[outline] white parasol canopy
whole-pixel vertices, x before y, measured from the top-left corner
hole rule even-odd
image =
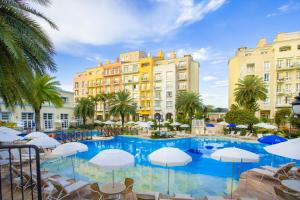
[[[0,133],[6,133],[18,135],[23,133],[21,132],[16,130],[3,126],[1,126],[0,129]]]
[[[68,156],[73,155],[79,152],[83,152],[88,151],[88,146],[82,143],[78,142],[68,142],[70,143],[65,143],[60,145],[53,150],[52,153],[53,156],[60,156],[64,157]]]
[[[109,120],[107,121],[105,121],[104,124],[107,125],[113,125],[115,123],[113,121]]]
[[[123,150],[117,149],[108,149],[100,152],[90,160],[89,159],[89,163],[95,166],[102,167],[100,168],[112,170],[112,175],[113,187],[114,185],[114,170],[118,169],[125,168],[132,166],[134,166],[134,156],[131,154]]]
[[[247,129],[249,127],[246,125],[237,125],[236,128]]]
[[[98,120],[94,120],[95,123],[100,123],[98,124],[104,123],[102,121]]]
[[[41,138],[36,138],[26,143],[29,144],[30,144],[38,146],[40,148],[54,148],[60,145],[61,145],[56,139],[49,137],[39,137]]]
[[[150,128],[151,126],[149,123],[145,122],[141,122],[137,125],[143,128]]]
[[[295,138],[297,139],[292,139],[285,142],[283,142],[276,144],[264,147],[264,148],[267,152],[275,155],[284,157],[297,160],[300,160],[300,138]]]
[[[167,192],[169,195],[169,186],[170,178],[169,171],[169,167],[173,166],[183,166],[187,164],[192,161],[192,157],[187,154],[179,149],[178,148],[168,147],[163,147],[153,152],[148,156],[149,160],[152,164],[168,167],[168,188]]]
[[[43,137],[48,137],[48,135],[42,132],[33,132],[28,134],[23,138],[28,139],[33,139]]]
[[[259,160],[259,155],[245,150],[233,147],[228,147],[230,148],[225,148],[215,151],[211,156],[213,159],[224,162],[232,162],[232,171],[231,190],[231,200],[232,198],[233,181],[234,169],[234,163],[239,163],[244,162],[242,163],[254,162],[258,162]]]
[[[227,126],[229,124],[227,122],[223,121],[216,124],[223,125]]]
[[[182,124],[178,122],[174,122],[169,125],[174,126],[180,126]]]
[[[130,121],[126,123],[129,125],[132,125],[136,123],[134,121]]]
[[[0,132],[0,142],[13,142],[18,140],[22,140],[24,138],[19,136],[18,136],[14,134],[6,133],[4,133]]]
[[[258,162],[259,160],[259,155],[256,154],[245,150],[233,147],[229,147],[231,148],[225,148],[215,151],[211,156],[213,159],[218,160],[224,162],[240,162]]]
[[[279,127],[270,124],[268,123],[259,123],[257,124],[256,124],[253,126],[267,129],[276,129]]]
[[[183,124],[179,126],[182,128],[189,128],[191,126],[187,124]]]

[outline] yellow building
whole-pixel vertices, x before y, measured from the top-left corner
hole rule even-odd
[[[298,92],[300,92],[300,32],[293,32],[289,33],[279,33],[271,43],[267,43],[265,37],[259,40],[255,48],[251,48],[243,47],[238,49],[235,56],[229,60],[229,107],[235,103],[234,91],[239,78],[240,79],[248,75],[256,75],[263,78],[268,90],[268,97],[265,101],[259,102],[260,110],[257,114],[258,117],[270,118],[273,119],[276,111],[281,108],[291,107],[291,102]]]
[[[119,58],[113,63],[109,62],[102,64],[100,63],[97,67],[85,69],[86,71],[76,74],[74,80],[74,85],[75,101],[79,98],[91,95],[93,96],[100,93],[104,93],[117,92],[123,90],[129,91],[137,108],[137,113],[140,119],[153,118],[155,113],[159,113],[163,115],[167,113],[164,107],[168,107],[169,112],[174,116],[175,110],[175,98],[177,91],[190,91],[199,92],[199,63],[193,59],[189,54],[182,57],[177,58],[174,52],[169,53],[169,58],[164,58],[164,53],[160,50],[157,56],[146,55],[144,51],[132,51],[121,53]],[[167,81],[169,85],[166,85],[173,90],[172,91],[162,90],[160,95],[164,97],[172,94],[172,102],[169,98],[167,105],[163,104],[160,111],[153,107],[156,102],[154,97],[154,93],[157,89],[156,84],[158,84],[154,69],[163,69],[163,72],[170,73],[169,68],[164,64],[173,63],[174,67],[174,72],[172,78],[174,75],[174,82]],[[97,119],[103,119],[103,106],[102,105],[97,105]],[[171,78],[164,75],[161,80]]]

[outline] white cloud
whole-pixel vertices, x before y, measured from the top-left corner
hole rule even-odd
[[[197,3],[192,0],[148,0],[146,9],[138,6],[141,6],[130,1],[125,1],[111,0],[107,1],[87,0],[84,1],[80,0],[52,0],[52,6],[45,8],[39,8],[44,14],[55,22],[59,26],[59,31],[52,30],[45,22],[39,20],[43,27],[48,33],[53,40],[58,50],[64,50],[70,52],[77,49],[73,49],[74,44],[107,45],[117,43],[142,43],[146,40],[149,39],[154,41],[167,35],[183,26],[203,19],[206,14],[215,11],[223,5],[226,0],[203,0]]]
[[[214,65],[226,63],[228,59],[226,55],[210,47],[201,47],[203,48],[195,49],[190,49],[192,48],[186,49],[179,49],[177,50],[177,54],[181,56],[185,54],[191,54],[195,60],[198,60],[199,62],[204,61],[209,61],[210,63],[210,64]]]
[[[228,87],[228,80],[222,80],[218,81],[215,81],[214,85],[212,85],[212,87],[216,87],[214,88],[219,87]]]
[[[272,17],[288,13],[295,12],[300,10],[300,3],[292,0],[288,2],[289,3],[284,4],[279,7],[278,7],[276,11],[267,15],[267,17]]]
[[[214,76],[204,76],[203,79],[203,81],[208,81],[215,80],[218,78]]]

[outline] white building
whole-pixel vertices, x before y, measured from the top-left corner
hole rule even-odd
[[[45,131],[49,131],[62,128],[65,129],[69,127],[71,123],[75,123],[76,121],[73,114],[74,104],[73,100],[74,100],[74,92],[61,91],[61,98],[63,99],[64,103],[63,107],[57,108],[51,104],[46,103],[42,106],[41,113],[41,129]],[[34,111],[30,105],[26,105],[23,107],[17,106],[12,110],[5,107],[4,103],[0,100],[0,109],[1,107],[0,116],[0,121],[15,122],[23,126],[24,130],[31,129],[35,129],[35,115]]]

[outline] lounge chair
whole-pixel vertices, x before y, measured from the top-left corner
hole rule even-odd
[[[239,137],[241,133],[241,131],[238,131],[235,135],[234,133],[234,137]]]
[[[229,135],[230,136],[235,136],[235,132],[233,131],[231,131]]]
[[[162,195],[158,192],[145,192],[143,193],[137,193],[137,199],[140,200],[158,200],[163,198],[160,198],[160,195]]]
[[[171,197],[172,200],[193,200],[194,199],[191,195],[187,194],[175,194],[174,197]]]
[[[81,198],[79,191],[88,185],[90,185],[86,182],[82,181],[78,181],[66,186],[65,186],[58,181],[54,179],[50,178],[49,179],[49,180],[53,185],[57,191],[56,194],[53,194],[53,192],[50,196],[50,199],[59,200],[60,200],[71,195],[76,193],[79,198],[80,200]]]
[[[297,178],[300,179],[300,168],[297,169],[297,171],[296,169],[294,173]]]
[[[300,199],[300,194],[298,193],[293,193],[286,190],[281,186],[276,186],[278,185],[274,186],[274,190],[277,196],[278,196],[285,200],[293,200]]]
[[[277,171],[283,168],[285,168],[290,169],[287,171],[282,171],[287,178],[289,176],[288,171],[293,168],[295,164],[295,162],[289,162],[291,163],[287,163],[283,165],[282,165],[279,167],[278,168],[266,165],[265,166],[261,166],[262,169],[265,169],[275,173]]]
[[[283,166],[279,168],[275,171],[271,171],[266,169],[256,168],[250,170],[249,172],[252,172],[257,175],[261,176],[261,181],[265,178],[274,179],[272,180],[281,181],[279,180],[287,178],[287,175],[289,171],[290,171],[293,166],[293,164],[289,164],[284,166]]]

